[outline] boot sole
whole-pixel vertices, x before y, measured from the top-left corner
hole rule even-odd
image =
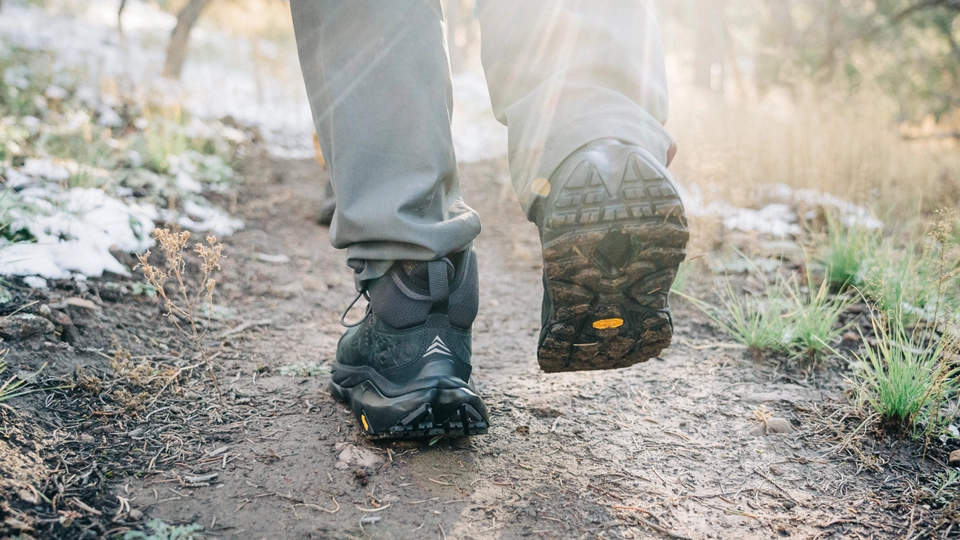
[[[626,367],[652,359],[671,344],[672,324],[668,303],[668,295],[680,264],[685,258],[689,233],[682,203],[667,171],[645,152],[637,149],[627,157],[623,178],[618,190],[613,195],[600,179],[592,162],[585,161],[577,165],[546,215],[541,233],[543,248],[545,294],[549,295],[552,309],[541,332],[538,353],[539,366],[546,372],[613,369]]]
[[[471,387],[422,389],[395,397],[384,396],[369,380],[352,387],[343,387],[331,380],[330,391],[335,398],[350,405],[359,423],[367,435],[375,439],[409,439],[428,438],[437,436],[458,437],[486,434],[489,426],[488,413],[480,397]]]

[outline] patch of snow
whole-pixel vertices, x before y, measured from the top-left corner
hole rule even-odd
[[[760,209],[742,208],[721,200],[717,200],[707,203],[698,185],[685,185],[679,181],[677,188],[685,207],[687,215],[702,217],[718,217],[722,219],[724,226],[731,230],[769,235],[778,238],[792,237],[802,233],[796,205],[821,206],[838,211],[842,223],[848,226],[860,226],[873,230],[883,228],[883,223],[872,216],[868,209],[827,193],[823,193],[810,189],[795,190],[783,184],[773,184],[764,191],[764,195],[771,199],[783,201],[769,204]]]
[[[47,289],[47,280],[41,277],[37,276],[27,276],[23,278],[25,284],[34,289]]]
[[[67,90],[59,86],[55,85],[50,85],[45,89],[44,93],[44,97],[51,100],[60,101],[66,98],[69,94]]]
[[[123,121],[119,114],[111,108],[105,105],[99,112],[97,121],[100,126],[115,128],[123,126]]]
[[[20,169],[20,173],[30,176],[47,179],[56,182],[67,180],[70,176],[70,172],[66,167],[55,164],[52,160],[46,159],[27,159],[23,167]]]
[[[183,208],[184,214],[180,216],[177,222],[180,226],[201,233],[211,233],[218,236],[228,236],[244,227],[242,220],[232,218],[224,211],[216,207],[205,205],[192,201],[186,201]]]
[[[182,170],[177,173],[175,179],[176,187],[181,190],[190,193],[201,193],[203,190],[203,186],[193,178],[190,174]]]
[[[776,203],[765,206],[759,210],[740,208],[724,217],[723,222],[728,229],[749,232],[763,233],[780,238],[799,234],[803,231],[796,222],[798,217],[789,205]]]
[[[111,197],[102,190],[89,188],[74,188],[64,191],[56,184],[32,186],[19,192],[21,199],[29,209],[14,208],[10,210],[12,230],[28,230],[36,239],[36,243],[20,243],[3,246],[0,250],[0,275],[35,275],[50,279],[68,279],[75,273],[96,277],[107,271],[127,276],[130,272],[112,256],[111,249],[129,252],[142,252],[152,244],[149,234],[154,225],[147,212],[140,206],[127,203]]]

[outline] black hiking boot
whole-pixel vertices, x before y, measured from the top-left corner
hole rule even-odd
[[[544,294],[538,361],[545,372],[609,369],[626,367],[655,357],[672,342],[672,322],[667,298],[680,263],[684,260],[689,236],[683,206],[666,168],[642,148],[607,139],[587,144],[565,160],[549,180],[550,193],[535,204],[532,213],[540,231],[544,263]]]
[[[436,261],[426,262],[397,262],[386,275],[375,282],[368,290],[369,306],[364,320],[348,330],[339,342],[330,385],[332,395],[350,405],[365,433],[375,438],[417,438],[444,435],[454,437],[487,433],[489,413],[471,383],[471,327],[478,310],[478,278],[475,254],[471,249]]]

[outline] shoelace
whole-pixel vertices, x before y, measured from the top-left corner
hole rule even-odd
[[[445,302],[449,296],[449,284],[447,278],[447,266],[455,271],[454,264],[447,258],[445,257],[438,261],[432,261],[428,262],[428,276],[430,291],[430,296],[433,303]],[[347,328],[352,328],[360,325],[371,315],[372,311],[368,289],[364,288],[354,299],[346,309],[340,319],[341,324]],[[346,317],[362,296],[368,300],[364,316],[357,323],[346,323]]]
[[[363,323],[372,312],[372,308],[369,302],[370,300],[369,292],[365,289],[359,293],[345,310],[340,319],[341,324],[346,328],[350,328],[358,326]],[[346,323],[346,317],[360,299],[361,297],[365,297],[369,303],[366,306],[364,316],[356,323]]]

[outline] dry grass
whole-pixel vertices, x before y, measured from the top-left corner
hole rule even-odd
[[[907,223],[918,214],[954,205],[960,197],[960,154],[954,139],[923,139],[907,141],[891,118],[895,117],[894,103],[879,94],[866,91],[853,95],[820,91],[794,99],[774,94],[759,103],[732,103],[711,95],[681,89],[671,98],[674,105],[668,128],[678,141],[680,152],[672,168],[682,183],[699,184],[704,192],[742,206],[753,206],[762,201],[764,187],[781,183],[797,189],[809,188],[832,194],[869,207],[883,220]]]
[[[152,232],[166,260],[164,269],[149,263],[151,252],[147,252],[138,256],[141,268],[148,283],[154,287],[167,308],[169,316],[179,330],[191,338],[212,381],[219,396],[220,390],[213,368],[210,356],[203,342],[209,321],[200,322],[202,307],[207,306],[206,313],[212,314],[213,296],[217,283],[213,276],[220,267],[219,262],[222,257],[223,246],[217,240],[215,236],[207,236],[205,244],[197,243],[194,250],[200,261],[201,274],[196,286],[191,286],[186,276],[186,261],[184,257],[190,235],[189,231],[174,232],[168,229],[157,229]],[[168,282],[175,284],[170,293],[164,286]]]

